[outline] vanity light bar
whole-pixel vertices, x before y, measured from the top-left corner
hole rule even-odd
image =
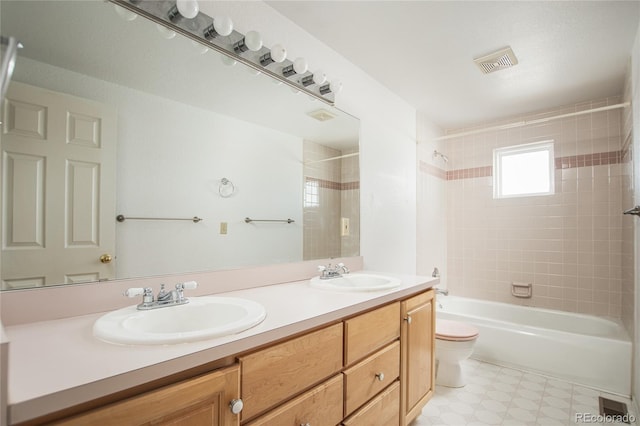
[[[175,14],[176,0],[106,0],[183,35],[216,51],[286,84],[295,89],[321,101],[333,106],[335,102],[335,95],[328,83],[316,84],[313,80],[313,73],[307,72],[300,74],[293,72],[293,62],[286,59],[279,62],[272,59],[272,50],[263,46],[257,51],[246,50],[244,44],[245,35],[235,30],[226,36],[218,34],[213,27],[213,18],[201,12],[191,19]]]

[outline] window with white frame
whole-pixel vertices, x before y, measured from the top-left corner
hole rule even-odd
[[[503,198],[544,195],[554,194],[554,156],[553,141],[540,142],[494,149],[494,162],[493,166],[494,186],[494,198]]]
[[[319,184],[318,180],[307,179],[305,183],[304,196],[304,207],[309,208],[320,207],[320,199]]]

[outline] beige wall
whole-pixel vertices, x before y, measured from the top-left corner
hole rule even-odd
[[[622,309],[622,185],[625,166],[622,162],[621,110],[617,109],[505,130],[493,131],[449,140],[444,148],[450,159],[447,172],[447,259],[448,286],[453,294],[491,300],[606,316],[620,317]],[[555,143],[555,195],[493,200],[492,183],[492,153],[494,148],[552,139]],[[564,107],[527,116],[512,117],[504,122],[512,122],[567,113],[620,103],[621,99],[614,97]],[[511,296],[511,282],[533,283],[533,296],[530,300]],[[485,123],[482,128],[502,123]]]

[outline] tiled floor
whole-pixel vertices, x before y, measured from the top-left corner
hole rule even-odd
[[[434,396],[417,419],[413,422],[411,426],[459,425],[507,425],[522,426],[537,425],[618,424],[623,425],[627,423],[606,422],[598,423],[598,419],[589,416],[597,416],[599,412],[598,397],[602,396],[626,403],[631,414],[636,416],[636,420],[631,425],[640,425],[640,421],[637,417],[630,400],[581,386],[539,375],[471,360],[466,360],[463,368],[467,376],[467,386],[456,389],[437,386]]]

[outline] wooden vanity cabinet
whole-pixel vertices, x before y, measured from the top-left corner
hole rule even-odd
[[[239,415],[232,413],[229,406],[230,402],[240,397],[240,380],[239,365],[230,367],[190,379],[130,398],[69,418],[49,424],[71,426],[85,426],[90,425],[111,426],[157,425],[172,426],[239,426]]]
[[[297,426],[301,425],[324,426],[406,426],[417,417],[433,393],[435,357],[435,317],[433,289],[402,300],[397,301],[310,332],[237,357],[239,364],[167,386],[64,419],[53,424],[74,426],[97,425],[169,425],[202,426],[206,425],[229,426],[256,426]],[[241,398],[244,404],[241,414],[232,414],[229,403]]]
[[[435,324],[434,291],[430,290],[405,300],[401,304],[402,317],[401,342],[401,409],[402,425],[408,425],[418,416],[433,394],[435,383]]]

